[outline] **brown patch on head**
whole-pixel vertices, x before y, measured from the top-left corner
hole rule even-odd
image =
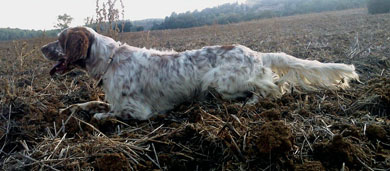
[[[226,51],[229,51],[235,48],[235,46],[231,45],[224,45],[226,46],[221,46],[221,50],[222,49]]]
[[[57,43],[52,43],[47,45],[42,48],[42,51],[48,59],[58,61],[58,63],[51,69],[50,74],[51,76],[55,73],[65,74],[67,72],[73,69],[77,66],[83,69],[85,68],[85,62],[89,55],[90,48],[94,40],[93,34],[84,27],[74,27],[76,28],[65,29],[60,35],[58,39]],[[53,44],[59,46],[61,46],[57,48],[50,48]],[[49,52],[47,51],[57,51],[55,52]]]
[[[88,49],[91,43],[90,43],[92,35],[91,34],[87,29],[80,27],[75,27],[77,28],[73,28],[69,29],[59,36],[59,41],[65,52],[65,54],[67,58],[67,63],[72,63],[78,60],[87,58],[88,53]]]

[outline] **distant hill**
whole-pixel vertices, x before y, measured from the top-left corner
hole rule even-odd
[[[278,17],[283,16],[316,12],[340,10],[352,8],[356,8],[365,7],[367,2],[366,0],[247,0],[247,3],[241,4],[239,3],[225,4],[212,8],[207,8],[201,11],[196,11],[177,14],[178,13],[172,13],[168,18],[167,16],[161,24],[156,24],[151,28],[155,30],[185,28],[216,24],[225,24],[264,18]]]

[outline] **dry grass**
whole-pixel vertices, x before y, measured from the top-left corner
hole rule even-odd
[[[351,89],[344,91],[294,92],[276,100],[266,98],[254,106],[246,105],[241,101],[223,101],[211,94],[207,101],[183,104],[165,116],[160,116],[148,121],[134,121],[124,122],[113,119],[102,122],[91,120],[91,115],[87,111],[59,114],[58,110],[72,104],[105,98],[101,89],[92,89],[93,81],[80,71],[75,71],[63,76],[51,78],[48,73],[52,64],[44,59],[39,51],[39,47],[51,40],[38,39],[25,41],[0,43],[0,167],[5,170],[136,170],[149,170],[153,169],[168,170],[303,170],[337,170],[341,169],[358,170],[387,170],[390,166],[390,93],[389,65],[390,47],[390,15],[367,15],[365,10],[360,9],[262,20],[230,25],[218,25],[198,28],[119,34],[119,40],[135,46],[155,47],[161,49],[174,49],[179,51],[197,48],[207,45],[239,43],[259,51],[267,52],[282,51],[301,58],[306,58],[329,62],[342,62],[355,64],[364,84],[353,83]]]
[[[96,26],[96,30],[98,33],[107,35],[116,39],[118,38],[120,30],[124,30],[124,5],[122,0],[107,0],[99,1],[101,0],[96,0],[96,5],[95,12],[96,16],[92,17],[87,17],[85,20],[85,25],[89,25]],[[121,19],[122,21],[122,28],[119,28],[118,23]]]

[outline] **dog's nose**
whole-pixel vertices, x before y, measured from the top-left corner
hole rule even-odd
[[[52,43],[48,43],[50,44],[47,44],[41,47],[41,51],[43,55],[46,59],[52,60],[53,58],[53,54],[52,56],[53,52]]]
[[[48,49],[48,44],[45,45],[41,47],[41,51],[43,54],[47,53],[49,48]]]
[[[63,58],[64,55],[60,46],[59,45],[58,41],[56,41],[47,44],[41,47],[41,52],[43,53],[44,57],[50,60],[54,60],[57,61],[62,58]]]

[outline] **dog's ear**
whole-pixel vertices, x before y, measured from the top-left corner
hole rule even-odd
[[[69,30],[67,34],[64,46],[65,52],[67,59],[67,63],[71,63],[77,61],[81,59],[85,59],[87,56],[89,44],[89,40],[88,36],[85,31],[81,30],[75,30],[77,31]]]

